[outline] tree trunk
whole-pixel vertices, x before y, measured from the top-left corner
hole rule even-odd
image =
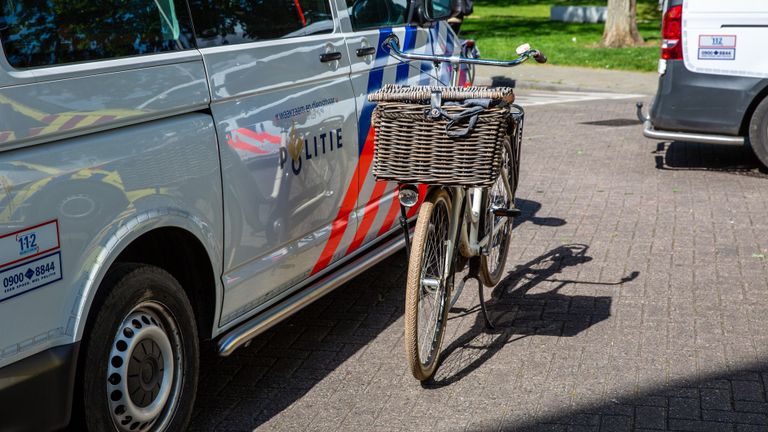
[[[637,29],[636,20],[636,0],[608,0],[607,17],[602,40],[600,45],[604,47],[617,48],[636,46],[642,44],[643,40]]]

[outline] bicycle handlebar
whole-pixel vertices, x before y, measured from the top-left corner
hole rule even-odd
[[[390,34],[384,41],[382,45],[385,49],[389,49],[391,54],[397,58],[403,60],[419,60],[436,62],[443,62],[455,64],[470,64],[503,67],[510,67],[519,65],[532,58],[539,63],[546,63],[547,59],[545,55],[539,51],[534,49],[528,49],[521,53],[516,59],[507,61],[471,58],[456,56],[433,55],[413,53],[405,53],[400,49],[399,38],[394,34]]]

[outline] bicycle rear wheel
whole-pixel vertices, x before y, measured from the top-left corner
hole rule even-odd
[[[483,219],[483,231],[485,237],[492,234],[491,230],[496,226],[504,222],[505,216],[495,216],[493,210],[501,208],[510,208],[514,206],[514,191],[516,187],[517,177],[516,165],[519,155],[514,153],[510,145],[509,137],[504,139],[502,157],[502,166],[506,171],[506,178],[511,187],[512,195],[508,193],[504,183],[504,178],[502,173],[491,187],[483,190],[483,200],[485,212]],[[506,222],[502,228],[492,235],[487,246],[487,253],[481,254],[479,276],[484,285],[490,287],[495,286],[500,280],[508,254],[511,237],[513,218],[507,218]]]
[[[405,346],[408,362],[413,376],[421,381],[431,378],[436,369],[449,308],[450,291],[453,281],[453,257],[448,257],[448,243],[452,241],[450,225],[452,206],[451,198],[445,190],[439,190],[421,205],[413,237],[407,277],[405,315]]]

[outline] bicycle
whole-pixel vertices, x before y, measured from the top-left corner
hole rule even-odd
[[[518,58],[508,61],[409,53],[401,51],[398,38],[392,34],[383,43],[392,55],[402,61],[429,61],[450,64],[454,71],[452,86],[443,88],[387,86],[368,98],[379,103],[374,113],[375,141],[374,173],[378,180],[398,181],[401,221],[409,258],[406,292],[405,323],[405,342],[408,361],[413,376],[421,382],[430,379],[436,372],[449,309],[456,301],[468,277],[479,280],[480,305],[487,327],[494,328],[485,305],[483,286],[494,287],[500,280],[509,250],[512,219],[521,213],[513,204],[519,177],[520,152],[524,115],[523,107],[513,104],[512,89],[465,88],[458,85],[460,65],[516,66],[532,58],[543,64],[547,57],[526,45],[518,48]],[[419,197],[416,183],[429,185],[428,193],[420,207],[411,244],[405,210],[417,204]],[[454,294],[455,274],[460,258],[469,262],[469,273]],[[499,102],[485,107],[459,107],[449,104],[477,98]],[[430,120],[443,122],[449,139],[434,134],[434,124]],[[429,101],[429,105],[408,104],[388,106],[391,101]],[[469,152],[458,153],[459,144],[473,139]],[[458,164],[440,157],[441,150],[460,160]],[[413,172],[413,165],[418,165],[423,172]],[[410,138],[409,145],[397,144]],[[425,156],[430,162],[419,163]],[[464,123],[467,128],[455,130]],[[498,134],[489,140],[488,134]]]

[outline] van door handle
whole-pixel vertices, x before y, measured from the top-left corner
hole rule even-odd
[[[329,62],[339,60],[342,58],[342,54],[339,52],[328,52],[330,53],[325,53],[320,55],[320,61],[323,62]]]
[[[370,46],[368,47],[358,48],[356,51],[356,55],[359,57],[363,57],[371,55],[374,55],[376,52],[376,47]]]

